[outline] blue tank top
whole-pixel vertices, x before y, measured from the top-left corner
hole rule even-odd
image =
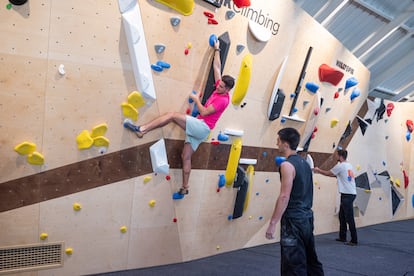
[[[313,176],[312,171],[308,163],[300,156],[296,154],[288,157],[286,161],[290,163],[294,166],[295,170],[295,175],[288,205],[283,216],[291,218],[308,218],[313,216],[312,208],[313,200]]]

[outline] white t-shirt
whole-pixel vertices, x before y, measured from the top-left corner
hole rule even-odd
[[[347,162],[341,162],[343,163],[339,163],[332,168],[331,171],[337,178],[338,185],[338,189],[339,193],[348,194],[356,194],[356,186],[354,177],[353,168],[351,164]]]

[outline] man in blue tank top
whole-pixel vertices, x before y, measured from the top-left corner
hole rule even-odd
[[[313,178],[312,171],[308,163],[301,157],[297,154],[296,149],[300,141],[300,135],[296,129],[292,128],[285,128],[278,131],[277,143],[281,156],[286,158],[286,161],[282,162],[279,169],[281,185],[279,194],[266,234],[266,239],[273,239],[277,222],[280,221],[281,270],[281,275],[310,275],[315,276],[324,274],[322,265],[319,261],[315,249],[313,232],[314,228],[312,207],[313,201]]]

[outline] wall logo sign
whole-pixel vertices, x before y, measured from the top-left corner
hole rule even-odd
[[[232,10],[237,14],[239,14],[260,25],[270,30],[273,35],[277,35],[278,32],[280,27],[280,24],[273,19],[269,17],[269,14],[265,14],[262,9],[256,10],[251,7],[247,7],[239,8],[230,0],[222,0],[220,1],[222,6],[226,6],[228,9]]]
[[[342,69],[346,71],[347,72],[351,73],[353,75],[354,73],[354,69],[343,62],[338,60],[336,62],[336,66],[337,66]]]

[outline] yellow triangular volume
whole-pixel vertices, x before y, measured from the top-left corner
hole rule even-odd
[[[34,165],[43,165],[44,163],[44,156],[38,152],[33,152],[27,156],[27,162]]]
[[[102,136],[98,136],[93,139],[93,145],[97,147],[108,147],[109,145],[109,141],[106,137]]]
[[[98,125],[93,128],[91,134],[91,138],[95,138],[100,136],[104,136],[108,128],[107,124],[103,123]]]
[[[134,121],[136,121],[138,118],[138,110],[132,105],[128,103],[122,103],[121,105],[123,113],[124,116],[133,120]]]
[[[25,155],[33,153],[36,149],[36,144],[29,142],[23,142],[20,144],[15,146],[14,149],[16,152],[22,155]]]
[[[93,139],[92,139],[88,130],[84,130],[77,136],[76,140],[78,147],[78,149],[85,149],[90,148],[93,144]]]
[[[140,92],[136,91],[134,91],[130,93],[128,97],[128,103],[132,105],[133,106],[138,109],[139,108],[145,105],[145,100]]]

